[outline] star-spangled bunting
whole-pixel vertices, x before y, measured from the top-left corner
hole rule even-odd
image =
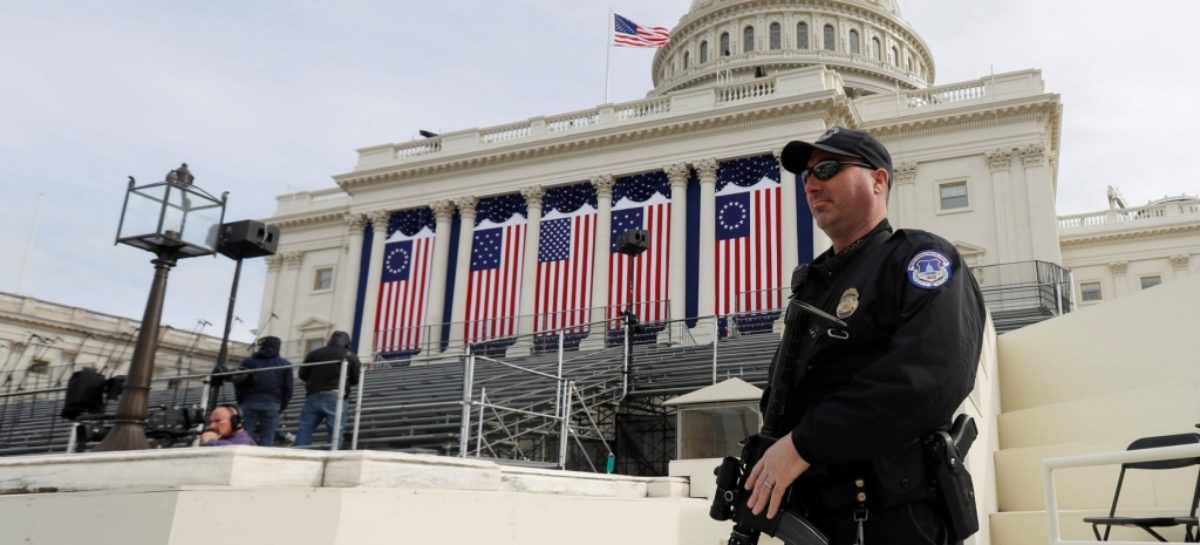
[[[384,247],[383,268],[377,306],[376,321],[375,352],[383,354],[400,354],[418,352],[423,341],[434,240],[434,224],[432,212],[428,207],[393,213],[389,220],[389,237]]]
[[[515,335],[519,305],[526,224],[526,207],[524,199],[519,194],[481,200],[477,207],[477,218],[472,244],[466,300],[466,342],[476,342]]]
[[[632,21],[614,13],[614,45],[626,47],[663,47],[669,43],[669,30],[664,27],[649,27],[638,25]]]
[[[669,299],[668,277],[670,254],[670,211],[669,188],[666,173],[659,171],[618,179],[614,187],[614,205],[613,209],[610,252],[608,313],[610,330],[621,327],[621,321],[617,319],[629,300],[630,268],[633,272],[632,279],[633,291],[632,310],[644,324],[668,320]],[[647,229],[649,237],[649,249],[634,258],[618,252],[617,243],[621,235],[629,229]]]
[[[718,171],[718,188],[716,202],[716,311],[718,315],[740,315],[776,311],[782,307],[783,293],[782,289],[781,192],[778,163],[772,155],[723,162]]]
[[[541,221],[535,300],[535,332],[541,333],[565,330],[569,333],[582,333],[587,331],[591,301],[596,222],[597,218],[595,188],[585,183],[548,190],[543,202],[546,212]]]

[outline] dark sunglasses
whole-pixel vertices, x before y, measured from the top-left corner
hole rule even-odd
[[[800,177],[802,183],[807,183],[809,176],[815,176],[818,180],[827,181],[833,177],[845,166],[856,166],[874,170],[874,166],[860,162],[848,161],[842,161],[834,159],[828,159],[819,162],[801,172]]]

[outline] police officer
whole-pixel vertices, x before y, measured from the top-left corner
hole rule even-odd
[[[892,175],[891,157],[885,147],[866,132],[835,126],[812,143],[792,141],[782,150],[782,166],[799,176],[815,223],[832,240],[832,247],[793,277],[793,296],[840,318],[849,326],[843,334],[826,336],[802,361],[790,362],[803,367],[803,379],[791,386],[781,421],[781,430],[791,430],[771,446],[752,470],[746,482],[751,510],[773,518],[785,502],[807,516],[836,545],[869,543],[875,545],[942,544],[948,541],[945,517],[938,511],[924,468],[920,439],[946,425],[973,386],[985,320],[985,307],[977,284],[954,246],[937,235],[914,229],[893,230],[885,217]]]

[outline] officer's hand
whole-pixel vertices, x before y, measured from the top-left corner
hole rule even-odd
[[[760,514],[767,507],[767,518],[775,517],[781,506],[784,494],[794,480],[811,466],[796,451],[790,432],[773,444],[764,454],[752,470],[745,484],[745,489],[752,492],[747,504],[755,515]]]

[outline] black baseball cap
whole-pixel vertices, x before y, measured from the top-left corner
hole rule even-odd
[[[782,151],[781,162],[785,169],[796,174],[802,173],[807,167],[808,161],[813,151],[818,149],[834,154],[861,158],[873,167],[886,169],[889,176],[888,182],[890,187],[893,177],[891,156],[884,146],[867,132],[843,127],[832,127],[811,143],[800,141],[789,142]]]

